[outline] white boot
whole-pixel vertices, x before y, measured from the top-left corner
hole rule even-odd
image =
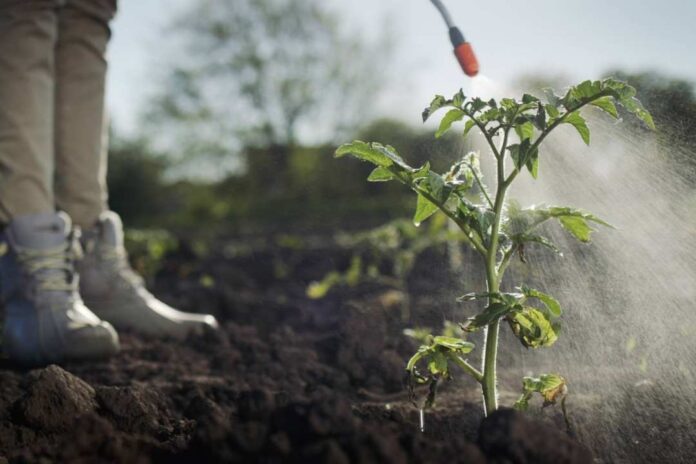
[[[97,224],[93,229],[84,232],[82,238],[84,257],[79,264],[80,279],[80,292],[88,307],[103,319],[109,321],[118,329],[129,329],[145,335],[161,336],[166,335],[181,339],[191,332],[200,333],[206,328],[217,328],[218,324],[214,316],[210,315],[181,312],[160,301],[145,289],[143,279],[134,272],[129,264],[123,242],[123,229],[120,217],[114,212],[108,211],[102,213]]]
[[[16,217],[3,231],[0,243],[2,254],[0,258],[0,286],[6,312],[2,341],[3,349],[10,358],[24,364],[37,365],[79,359],[90,359],[107,357],[119,351],[118,335],[110,324],[102,321],[84,305],[78,292],[78,278],[75,268],[75,261],[79,258],[80,248],[76,233],[72,231],[70,218],[64,213],[44,213]]]

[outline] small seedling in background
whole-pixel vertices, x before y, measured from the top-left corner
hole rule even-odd
[[[569,207],[543,206],[524,208],[505,199],[510,186],[525,169],[535,178],[538,174],[540,149],[549,134],[561,125],[568,124],[574,127],[587,145],[590,141],[590,129],[579,111],[588,105],[596,107],[618,119],[617,104],[654,130],[652,118],[635,97],[635,88],[612,78],[599,81],[586,81],[568,89],[563,97],[546,90],[546,101],[526,93],[521,100],[506,98],[497,101],[466,97],[461,91],[449,99],[438,95],[423,113],[424,121],[441,108],[450,108],[440,122],[436,137],[443,135],[457,122],[464,121],[463,136],[475,128],[481,132],[496,163],[496,184],[494,193],[489,192],[479,171],[478,154],[471,153],[458,160],[444,175],[434,172],[428,163],[416,168],[409,166],[392,146],[356,141],[343,145],[336,150],[336,157],[350,155],[377,166],[367,180],[374,182],[398,180],[417,194],[414,223],[418,225],[440,210],[463,231],[467,243],[482,257],[488,290],[461,296],[460,301],[485,301],[483,310],[463,323],[462,328],[467,332],[484,331],[484,341],[481,371],[466,359],[475,346],[463,338],[440,336],[430,338],[408,362],[407,370],[415,381],[430,384],[432,403],[437,380],[450,377],[452,366],[458,366],[481,385],[486,415],[498,408],[496,362],[500,322],[505,322],[525,348],[550,347],[558,338],[561,305],[553,296],[521,284],[513,290],[501,290],[502,279],[513,257],[517,256],[524,262],[527,245],[538,244],[558,252],[558,248],[537,230],[544,223],[555,218],[564,229],[581,242],[589,242],[593,224],[608,226],[606,222],[587,212]],[[536,379],[524,378],[522,396],[515,406],[524,410],[533,392],[541,393],[547,403],[554,403],[565,396],[567,389],[565,380],[557,374],[546,374]],[[505,166],[508,159],[512,161],[512,168]]]
[[[337,243],[346,249],[353,250],[349,266],[343,271],[335,270],[328,273],[321,279],[310,283],[306,291],[307,296],[313,299],[322,299],[335,287],[342,286],[352,287],[362,282],[369,281],[384,285],[400,291],[404,296],[402,303],[402,320],[407,321],[410,315],[410,303],[407,297],[407,281],[418,257],[427,250],[454,242],[462,242],[467,238],[458,230],[453,230],[447,226],[447,217],[442,214],[433,216],[425,229],[418,229],[410,220],[397,219],[372,229],[355,234],[339,234],[336,238]]]

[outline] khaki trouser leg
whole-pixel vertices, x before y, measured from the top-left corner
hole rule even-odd
[[[107,209],[106,170],[106,126],[104,106],[105,80],[107,65],[105,54],[110,35],[109,23],[116,11],[116,0],[66,0],[59,13],[58,39],[56,47],[55,152],[55,203],[58,208],[67,212],[76,224],[84,228],[90,228],[95,224],[100,213]]]
[[[54,211],[53,187],[54,133],[53,119],[54,97],[54,49],[57,37],[57,2],[53,0],[0,0],[0,224],[7,224],[14,216]]]

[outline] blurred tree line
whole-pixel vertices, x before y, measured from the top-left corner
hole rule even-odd
[[[457,136],[435,140],[430,132],[390,120],[374,120],[370,111],[384,82],[375,69],[384,70],[389,39],[368,40],[340,29],[337,17],[319,0],[204,0],[195,4],[175,25],[181,56],[167,74],[167,80],[146,113],[141,135],[131,139],[112,136],[108,177],[111,207],[122,215],[128,225],[136,227],[165,227],[177,230],[209,230],[246,231],[261,227],[274,229],[361,228],[413,213],[412,197],[397,185],[364,182],[371,168],[361,163],[335,163],[332,156],[336,143],[351,138],[382,141],[394,145],[413,164],[432,158],[440,170],[465,148]],[[675,162],[691,167],[686,172],[696,172],[696,99],[693,83],[652,73],[635,74],[611,73],[637,87],[640,98],[652,113],[665,143],[681,149],[669,151]],[[696,187],[693,176],[688,180]]]

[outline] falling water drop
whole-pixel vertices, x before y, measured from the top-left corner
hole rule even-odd
[[[424,410],[425,409],[421,408],[419,410],[419,427],[421,432],[424,432],[425,427]]]

